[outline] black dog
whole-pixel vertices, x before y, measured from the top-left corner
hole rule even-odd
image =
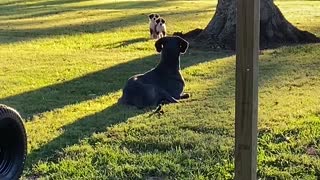
[[[173,103],[177,103],[179,99],[189,98],[189,94],[184,94],[183,91],[185,85],[184,80],[180,71],[180,54],[185,53],[189,45],[187,41],[179,37],[164,37],[156,41],[155,45],[157,52],[161,52],[160,63],[156,67],[145,73],[132,76],[127,82],[123,90],[122,96],[119,101],[121,103],[135,106],[139,108],[142,108],[150,106],[155,106],[160,104]]]

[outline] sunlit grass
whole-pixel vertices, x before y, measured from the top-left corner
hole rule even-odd
[[[212,17],[217,1],[170,1],[74,0],[32,0],[28,1],[7,0],[0,2],[0,53],[1,59],[0,70],[0,102],[12,106],[18,110],[26,120],[26,127],[28,135],[28,158],[23,179],[144,179],[152,177],[186,179],[229,179],[233,177],[234,107],[234,95],[235,57],[229,52],[218,52],[195,49],[191,47],[187,53],[181,57],[183,73],[187,84],[186,89],[192,97],[178,104],[164,106],[164,115],[159,118],[155,116],[149,117],[150,109],[142,110],[116,105],[124,83],[131,75],[143,72],[154,66],[159,58],[154,48],[154,40],[149,39],[147,14],[158,11],[166,19],[169,34],[178,31],[187,32],[196,28],[204,28]],[[319,97],[320,89],[320,45],[301,45],[264,51],[260,61],[259,98],[259,176],[263,178],[298,179],[315,179],[320,176],[319,146],[320,132],[320,101]],[[316,1],[276,1],[287,19],[300,28],[320,35],[320,4]],[[318,154],[307,154],[309,148],[314,148]]]
[[[280,9],[286,18],[287,19],[294,25],[303,30],[307,30],[312,32],[316,34],[318,36],[320,36],[320,26],[319,28],[320,20],[320,9],[319,2],[317,1],[293,1],[289,0],[289,1],[285,0],[281,1],[277,0],[275,2],[275,4],[279,6]]]

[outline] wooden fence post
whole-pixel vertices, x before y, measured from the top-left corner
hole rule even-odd
[[[259,41],[260,7],[260,0],[237,0],[237,17],[236,62],[236,102],[235,125],[235,180],[253,180],[257,179],[257,127],[258,105],[258,63]]]

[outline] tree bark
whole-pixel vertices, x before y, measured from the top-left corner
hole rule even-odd
[[[289,44],[304,43],[313,43],[320,42],[320,38],[317,37],[313,34],[306,31],[302,31],[297,28],[287,21],[279,9],[274,3],[273,0],[260,0],[260,45],[261,49],[277,47],[283,45]],[[226,49],[235,49],[236,31],[236,0],[218,0],[218,3],[215,14],[205,29],[200,33],[199,32],[196,40],[199,41],[205,40],[209,42],[212,46],[221,48]]]

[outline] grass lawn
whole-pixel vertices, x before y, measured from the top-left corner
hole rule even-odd
[[[28,136],[28,158],[22,179],[233,179],[233,170],[235,66],[235,57],[232,53],[223,51],[219,52],[191,48],[181,57],[182,71],[186,81],[186,91],[191,94],[191,98],[180,103],[164,106],[165,115],[148,117],[152,109],[139,110],[132,107],[121,106],[116,103],[121,94],[121,89],[128,78],[134,74],[144,72],[157,64],[159,57],[154,48],[154,40],[149,40],[147,14],[158,11],[167,21],[168,34],[178,31],[186,32],[196,28],[204,28],[211,18],[217,2],[212,0],[182,1],[149,1],[95,0],[0,0],[0,82],[1,86],[0,102],[16,108],[24,117]],[[287,47],[264,51],[260,57],[259,90],[258,176],[262,179],[320,179],[320,43]],[[275,1],[290,22],[302,29],[310,31],[320,36],[320,1],[282,1]]]

